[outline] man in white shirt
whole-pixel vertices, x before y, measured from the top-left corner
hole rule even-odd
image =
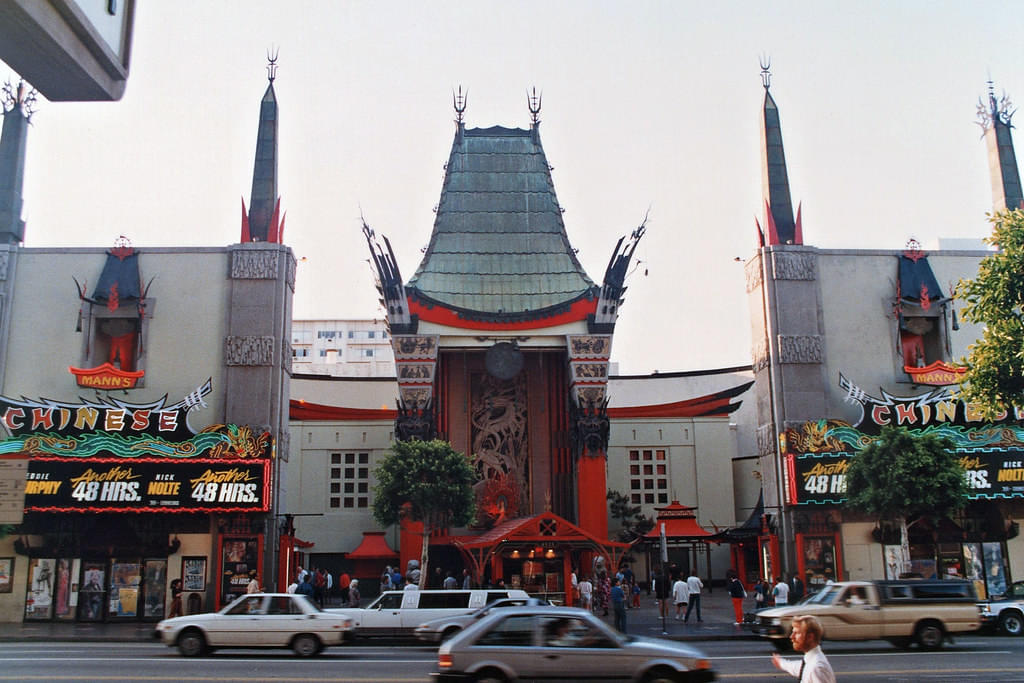
[[[687,622],[692,611],[696,606],[697,622],[702,622],[701,605],[701,593],[703,586],[701,579],[697,576],[696,569],[692,569],[686,583],[687,583],[689,603],[683,621]]]
[[[775,667],[797,678],[800,683],[836,683],[836,677],[826,657],[819,646],[823,636],[823,627],[815,616],[796,616],[793,621],[790,639],[795,650],[804,653],[802,660],[786,660],[773,653],[772,662]]]
[[[687,607],[689,598],[689,590],[687,581],[680,578],[672,585],[672,599],[676,609],[675,620],[682,620],[682,612],[683,608]]]
[[[773,590],[774,601],[776,606],[784,606],[788,605],[789,587],[780,575],[776,580],[777,582]]]

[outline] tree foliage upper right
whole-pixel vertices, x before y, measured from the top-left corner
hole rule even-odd
[[[985,325],[982,338],[969,347],[969,355],[964,361],[968,369],[961,383],[961,398],[977,405],[989,417],[1015,405],[1024,405],[1024,210],[999,211],[990,218],[994,232],[984,241],[1000,249],[980,261],[977,277],[959,282],[956,295],[965,302],[962,312],[964,320]]]

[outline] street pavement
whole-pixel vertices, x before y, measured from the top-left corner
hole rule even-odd
[[[663,624],[653,595],[641,595],[641,607],[627,610],[627,632],[635,635],[652,636],[684,641],[747,639],[758,639],[746,627],[734,625],[734,614],[731,600],[725,588],[719,587],[702,595],[702,621],[697,623],[695,611],[687,624],[674,619],[674,606],[670,606],[668,617]],[[75,623],[28,621],[19,623],[0,623],[0,641],[37,641],[68,640],[88,642],[122,642],[151,640],[155,622]],[[746,612],[753,609],[752,595],[743,602]],[[611,609],[608,616],[599,615],[612,626],[613,620]]]

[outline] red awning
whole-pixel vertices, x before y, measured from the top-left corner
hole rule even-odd
[[[354,550],[345,555],[346,559],[355,560],[388,559],[399,559],[399,553],[391,549],[387,544],[385,538],[385,532],[381,531],[364,531],[362,540],[359,546]]]
[[[709,539],[716,535],[706,530],[698,525],[695,513],[696,507],[683,506],[677,501],[673,501],[668,507],[655,508],[657,514],[655,526],[643,537],[649,541],[657,541],[660,536],[661,523],[665,523],[666,538],[679,540],[694,539]]]
[[[350,408],[338,406],[331,406],[309,402],[299,399],[291,399],[289,410],[289,418],[293,420],[335,420],[339,421],[366,420],[394,420],[397,415],[397,410],[391,409],[376,409]]]

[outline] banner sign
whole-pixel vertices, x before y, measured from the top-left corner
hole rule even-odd
[[[196,432],[187,425],[188,412],[205,406],[204,397],[212,392],[211,378],[203,384],[177,403],[168,406],[167,396],[151,403],[135,404],[109,398],[94,401],[62,402],[46,399],[32,400],[24,398],[16,399],[0,396],[0,424],[13,436],[43,433],[61,437],[78,436],[88,433],[103,432],[125,436],[153,436],[168,440],[186,440]]]
[[[266,459],[249,461],[204,459],[177,461],[146,459],[127,461],[120,459],[86,459],[46,458],[29,460],[25,494],[25,511],[54,512],[265,512],[270,509],[270,461]]]
[[[939,388],[911,397],[897,397],[881,389],[879,397],[871,396],[840,374],[840,385],[847,393],[845,401],[859,405],[861,411],[859,419],[853,424],[842,420],[826,419],[805,422],[786,429],[781,440],[784,457],[787,502],[794,504],[839,504],[846,500],[846,474],[850,459],[876,439],[884,425],[901,426],[916,435],[931,434],[949,439],[953,444],[970,490],[968,499],[993,499],[1024,498],[1024,416],[1019,409],[1003,413],[994,420],[985,420],[974,406],[955,399],[949,389]]]
[[[267,431],[258,433],[246,426],[217,424],[208,426],[197,433],[188,423],[189,413],[207,406],[203,398],[212,391],[210,378],[204,384],[176,403],[169,405],[166,396],[157,401],[144,404],[129,403],[111,398],[73,403],[43,399],[35,400],[0,397],[0,425],[10,433],[10,438],[0,441],[0,455],[13,454],[35,458],[55,457],[70,458],[114,457],[136,460],[146,458],[190,459],[199,458],[269,458],[270,435]]]
[[[795,504],[840,504],[846,500],[846,474],[851,453],[788,453],[785,458],[790,501]],[[958,451],[960,464],[964,469],[970,491],[966,498],[977,499],[1024,498],[1024,448],[1001,451],[980,450],[973,452]]]

